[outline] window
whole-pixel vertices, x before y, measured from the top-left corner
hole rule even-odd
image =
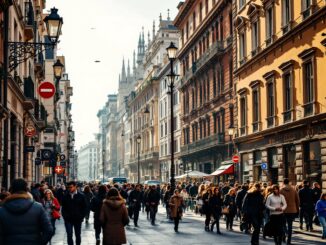
[[[193,31],[195,31],[196,27],[196,12],[193,12]]]
[[[272,79],[268,81],[267,86],[267,127],[270,127],[274,125],[275,107],[275,99],[274,84],[273,79]]]
[[[253,108],[253,132],[254,132],[258,131],[259,127],[259,105],[260,107],[259,100],[259,91],[260,90],[257,89],[253,90]]]
[[[246,99],[244,96],[240,98],[240,133],[241,135],[245,135],[246,133],[246,128],[247,112],[246,103]]]
[[[213,74],[213,96],[216,97],[217,93],[216,94],[217,90],[216,77],[216,71],[214,67]]]
[[[206,16],[208,13],[209,7],[208,0],[205,0],[205,10]]]
[[[189,21],[187,21],[186,26],[186,38],[188,41],[189,35]]]
[[[233,65],[232,56],[229,61],[229,88],[232,89],[233,87]]]
[[[178,130],[177,117],[174,117],[173,122],[174,130]]]
[[[161,123],[160,132],[161,137],[163,137],[164,136],[164,132],[163,123]]]
[[[244,31],[239,34],[239,51],[240,65],[244,62],[246,55],[246,46],[245,41],[246,43],[245,37],[245,33]]]
[[[203,11],[202,1],[199,6],[199,18],[200,24],[202,21],[202,9]]]
[[[266,10],[266,44],[267,46],[271,44],[273,40],[273,23],[274,19],[273,14],[273,5]]]
[[[303,75],[304,99],[304,115],[306,116],[311,115],[313,114],[314,92],[314,82],[313,65],[312,60],[309,60],[309,61],[303,64]]]
[[[208,115],[206,119],[207,125],[207,136],[210,136],[210,118]]]
[[[312,3],[311,2],[313,1],[309,0],[302,0],[302,13],[303,19],[305,19],[311,15],[311,9],[312,11],[311,7]]]
[[[286,72],[283,77],[284,89],[284,122],[287,122],[291,120],[292,100],[292,81],[291,74],[290,72]]]
[[[282,3],[282,24],[283,34],[287,33],[290,30],[291,26],[290,24],[291,20],[291,0],[283,0]]]
[[[252,52],[251,50],[252,56],[253,56],[257,54],[259,42],[259,35],[258,31],[259,31],[258,21],[254,21],[256,22],[252,23],[252,31],[251,29],[252,37]]]
[[[239,0],[239,8],[240,10],[243,6],[244,8],[245,3],[246,5],[246,0]]]
[[[230,127],[234,127],[234,111],[233,104],[230,104],[229,107],[230,121]]]

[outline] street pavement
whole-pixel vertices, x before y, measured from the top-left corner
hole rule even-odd
[[[175,233],[173,229],[173,223],[166,219],[165,210],[164,208],[160,207],[157,216],[157,221],[155,226],[152,226],[146,217],[146,213],[140,213],[139,228],[134,227],[131,219],[130,226],[126,226],[126,233],[128,242],[127,245],[173,245],[209,245],[218,244],[233,245],[250,244],[250,240],[251,236],[241,233],[239,230],[238,222],[236,220],[232,231],[226,231],[225,226],[225,222],[221,219],[220,224],[222,235],[218,235],[214,232],[208,232],[204,231],[204,218],[190,211],[187,211],[182,220],[179,227],[179,233]],[[317,245],[325,244],[320,237],[320,233],[309,233],[295,229],[293,236],[293,245]],[[82,244],[95,245],[95,238],[92,219],[91,218],[89,224],[83,223],[82,228]],[[63,245],[67,244],[64,223],[62,219],[56,223],[56,234],[52,240],[52,245]],[[264,240],[261,235],[260,240],[260,245],[273,245],[274,243],[271,237]],[[296,228],[297,224],[294,225]]]

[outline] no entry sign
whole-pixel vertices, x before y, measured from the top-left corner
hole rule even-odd
[[[234,155],[232,158],[232,160],[234,163],[238,163],[239,161],[239,156],[238,155]]]
[[[52,98],[55,93],[55,87],[52,83],[48,82],[44,82],[39,86],[38,91],[39,93],[42,98],[47,99]]]

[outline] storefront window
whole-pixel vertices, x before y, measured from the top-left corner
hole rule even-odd
[[[276,184],[278,181],[278,168],[277,153],[277,149],[275,148],[271,148],[269,149],[268,150],[268,157],[269,175],[269,180],[272,181],[273,184]]]
[[[249,154],[247,153],[245,154],[241,154],[241,163],[240,161],[241,166],[242,178],[242,182],[245,183],[248,179],[249,181]]]
[[[321,153],[320,142],[318,141],[311,141],[313,142],[308,142],[304,144],[304,175],[305,179],[307,179],[311,182],[317,182],[321,183]]]
[[[291,144],[289,145],[284,146],[283,151],[284,169],[284,177],[289,179],[290,183],[294,185],[296,184],[295,165],[295,159],[296,154],[295,145]]]

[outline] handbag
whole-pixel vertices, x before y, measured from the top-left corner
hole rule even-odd
[[[229,211],[230,213],[229,207],[226,206],[222,208],[222,212],[220,213],[225,214],[229,214]]]
[[[59,211],[55,210],[53,210],[52,213],[52,218],[55,219],[60,219],[61,216]]]

